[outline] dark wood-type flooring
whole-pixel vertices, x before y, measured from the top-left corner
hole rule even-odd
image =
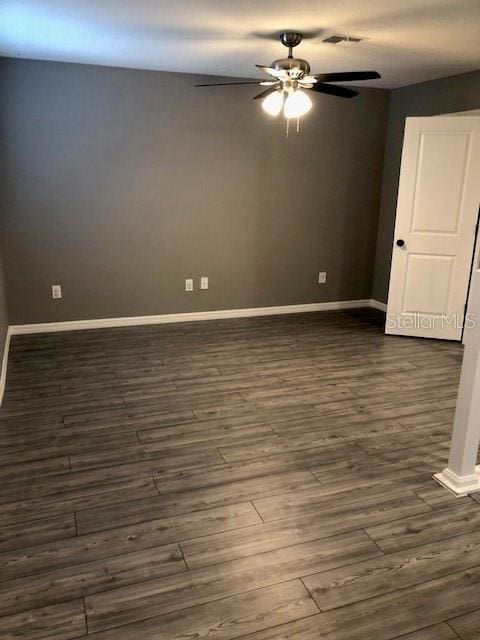
[[[431,474],[442,469],[446,462],[462,352],[459,344],[384,336],[382,328],[383,314],[370,310],[22,336],[12,339],[6,394],[0,414],[0,639],[63,640],[78,638],[97,640],[361,640],[480,640],[480,506],[473,498],[455,499],[433,482]]]

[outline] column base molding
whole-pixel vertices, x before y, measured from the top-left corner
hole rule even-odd
[[[437,482],[448,490],[454,495],[458,497],[466,496],[472,493],[480,491],[480,465],[477,465],[474,474],[467,476],[459,476],[446,467],[442,472],[433,475],[433,477]]]

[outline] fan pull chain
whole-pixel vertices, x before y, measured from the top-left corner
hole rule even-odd
[[[289,135],[290,123],[290,118],[286,118],[286,136],[288,139]],[[300,127],[300,117],[297,117],[296,120],[296,132],[299,133]]]

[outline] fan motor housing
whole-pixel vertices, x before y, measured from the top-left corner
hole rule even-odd
[[[282,58],[274,61],[271,65],[275,70],[288,72],[291,77],[299,78],[309,74],[310,72],[310,65],[306,60],[294,58]]]
[[[288,48],[292,48],[298,46],[301,42],[303,38],[302,34],[298,32],[294,32],[288,31],[290,32],[283,32],[279,34],[281,42]]]

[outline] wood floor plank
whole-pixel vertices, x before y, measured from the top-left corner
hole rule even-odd
[[[401,636],[396,640],[458,640],[458,637],[447,624],[443,623],[432,626]]]
[[[15,551],[0,553],[0,581],[32,574],[39,571],[46,571],[121,555],[164,545],[174,542],[232,529],[237,529],[263,522],[250,502],[155,520],[92,534],[80,535],[72,539],[64,539],[28,548],[23,547]]]
[[[273,422],[280,422],[302,417],[318,417],[319,413],[310,405],[292,404],[293,406],[282,407],[281,409],[260,407],[251,402],[244,406],[220,407],[195,409],[194,413],[200,422],[221,419],[224,424],[228,423],[232,420],[236,420],[247,417],[251,419],[260,419],[268,423]]]
[[[75,518],[73,513],[67,513],[59,516],[55,516],[45,519],[30,521],[23,523],[17,523],[0,527],[0,553],[15,549],[48,543],[72,537],[76,535],[76,527]]]
[[[365,412],[371,415],[371,417],[378,420],[382,419],[385,420],[398,419],[402,417],[415,416],[418,414],[429,413],[443,409],[449,409],[455,407],[455,398],[444,400],[438,400],[434,402],[428,401],[409,404],[407,398],[409,394],[404,394],[406,404],[400,405],[394,402],[388,403],[380,403],[374,406],[370,399],[365,401],[359,400],[351,403],[350,410],[353,413]],[[316,410],[323,415],[333,415],[345,412],[345,403],[319,404],[315,405]]]
[[[403,433],[420,428],[429,428],[433,425],[443,424],[439,419],[420,424],[413,422],[405,425],[395,420],[377,420],[367,414],[354,414],[347,417],[328,417],[322,416],[299,418],[301,419],[278,422],[274,420],[268,421],[276,433],[287,436],[322,432],[326,437],[329,433],[340,438],[352,440],[356,438],[364,438],[370,436],[377,436],[392,433]]]
[[[184,391],[180,390],[166,394],[152,392],[151,395],[131,394],[123,397],[123,401],[127,406],[134,407],[139,406],[143,408],[148,407],[155,407],[156,410],[162,410],[175,409],[180,404],[188,407],[193,410],[200,407],[209,407],[239,405],[245,404],[245,399],[241,393],[237,392],[225,392],[221,391],[206,393],[191,394],[188,398],[184,398]]]
[[[155,618],[103,632],[97,634],[98,640],[129,640],[134,637],[138,640],[183,640],[194,637],[207,637],[213,640],[230,640],[266,628],[274,624],[279,624],[314,614],[318,610],[300,581],[294,581],[246,593]]]
[[[304,582],[320,609],[324,611],[400,589],[480,565],[480,537],[477,532],[468,534],[394,553],[375,559],[357,563],[351,566],[324,572],[304,578]]]
[[[31,420],[33,416],[41,410],[42,413],[50,415],[54,417],[66,411],[74,412],[91,411],[95,408],[100,408],[109,409],[117,407],[122,407],[124,404],[122,398],[108,398],[104,399],[98,398],[90,398],[83,400],[73,400],[68,403],[61,402],[61,411],[59,405],[59,400],[55,398],[48,406],[45,400],[37,402],[32,402],[28,404],[23,401],[11,401],[8,405],[2,406],[2,415],[5,417],[22,417]]]
[[[188,565],[193,568],[260,553],[274,549],[365,527],[374,522],[386,522],[398,519],[408,514],[430,511],[429,507],[415,496],[406,494],[374,500],[358,500],[353,504],[310,513],[250,527],[242,532],[226,532],[182,543],[182,548]]]
[[[129,428],[133,427],[137,428],[141,425],[151,424],[151,426],[167,426],[189,422],[196,418],[192,410],[185,410],[157,411],[153,408],[146,409],[142,412],[137,409],[129,409],[123,406],[113,410],[96,410],[89,412],[73,413],[65,413],[63,417],[63,422],[65,427],[72,426],[77,430],[98,429],[100,424],[104,428],[112,428],[119,429],[124,425]]]
[[[4,640],[69,640],[81,636],[87,632],[83,601],[80,598],[62,603],[7,616],[0,618],[0,637]]]
[[[412,447],[405,449],[397,449],[393,451],[381,450],[369,455],[370,458],[373,454],[377,460],[384,464],[400,464],[405,468],[416,466],[424,469],[433,474],[439,468],[445,468],[449,455],[450,441],[436,442],[434,446],[415,446],[414,441]]]
[[[448,423],[453,424],[454,412],[451,408],[440,410],[436,409],[429,412],[403,416],[399,416],[396,421],[406,426],[412,425],[419,425],[423,424],[427,425]]]
[[[67,456],[59,456],[50,458],[37,460],[30,460],[26,462],[21,462],[9,465],[0,466],[0,482],[12,480],[23,479],[30,481],[38,477],[58,474],[70,470],[69,460]]]
[[[133,586],[97,594],[85,598],[90,630],[100,630],[112,625],[128,624],[145,618],[183,609],[211,601],[294,579],[320,570],[377,556],[381,553],[363,532],[354,532],[340,535],[320,541],[309,542],[218,565],[202,568]]]
[[[356,429],[351,426],[333,429],[323,429],[319,431],[296,434],[280,434],[275,437],[271,437],[252,439],[246,444],[219,444],[219,450],[223,458],[228,462],[232,462],[275,455],[305,449],[336,446],[343,442],[353,442],[361,446],[365,441],[365,436],[371,436],[378,449],[378,439],[373,436],[378,436],[378,427],[374,428],[374,433],[370,432],[367,425],[363,424]],[[390,438],[390,433],[397,433],[402,430],[401,425],[396,425],[383,432],[381,437]],[[431,428],[422,436],[431,439]],[[411,446],[411,436],[409,435],[409,443]],[[328,458],[328,449],[324,453]],[[442,433],[442,440],[446,436]],[[363,448],[368,449],[368,445]]]
[[[478,503],[480,503],[480,495],[479,493],[475,493],[470,496],[472,500]]]
[[[402,433],[393,435],[373,437],[355,440],[357,444],[368,451],[373,452],[384,449],[392,450],[412,447],[412,433]],[[430,445],[447,440],[451,433],[451,425],[445,426],[435,426],[430,429],[414,430],[414,446]]]
[[[246,636],[241,640],[319,640],[364,640],[375,638],[379,640],[397,640],[400,633],[406,635],[443,622],[451,618],[453,612],[458,611],[464,614],[472,611],[478,603],[478,590],[480,586],[480,569],[476,568],[424,583],[412,589],[408,588],[334,610],[311,616],[307,618]]]
[[[418,452],[415,447],[413,453],[409,450],[398,460],[388,460],[381,457],[371,457],[347,460],[310,467],[313,474],[324,487],[342,487],[347,483],[353,487],[370,486],[378,484],[395,484],[395,474],[399,473],[399,479],[406,480],[410,473],[411,481],[408,485],[410,487],[416,484],[418,489],[434,485],[430,470],[420,466],[418,462]]]
[[[453,619],[448,620],[449,625],[462,640],[477,640],[480,636],[480,609],[476,610]]]
[[[110,588],[130,584],[187,570],[183,557],[178,545],[172,544],[105,559],[73,565],[66,568],[50,571],[42,571],[26,577],[11,579],[7,582],[0,582],[0,614],[4,615],[41,607],[81,597]]]
[[[263,475],[260,484],[256,477],[249,479],[228,482],[211,486],[174,493],[163,492],[155,497],[113,504],[108,507],[95,507],[77,512],[77,524],[80,532],[84,533],[109,529],[113,527],[169,516],[236,504],[261,495],[269,495],[285,491],[311,486],[318,484],[312,475],[307,471],[288,471],[282,474]],[[163,489],[160,481],[159,488]]]
[[[133,447],[123,447],[115,451],[84,454],[75,454],[69,456],[72,471],[78,471],[130,464],[136,462],[150,461],[150,467],[152,471],[159,470],[185,468],[217,463],[222,461],[222,457],[215,449],[203,450],[194,450],[182,448],[169,449],[152,445],[140,445]]]
[[[7,524],[42,519],[52,516],[92,508],[106,508],[106,506],[127,501],[139,500],[159,495],[151,478],[141,478],[137,480],[107,484],[91,485],[77,489],[56,492],[51,495],[30,498],[0,504],[0,522]]]
[[[197,421],[171,427],[162,427],[142,429],[138,431],[139,440],[143,443],[160,442],[167,446],[171,443],[176,446],[205,441],[221,438],[230,434],[256,434],[258,429],[264,433],[272,433],[272,429],[264,422],[257,419],[240,417],[237,420],[233,419],[228,422],[221,420],[214,420],[201,422]]]
[[[413,492],[418,486],[423,484],[425,479],[423,473],[415,473],[409,470],[395,472],[395,482],[391,476],[382,479],[376,478],[369,483],[365,481],[357,484],[350,482],[333,483],[264,498],[260,498],[253,501],[256,509],[265,522],[291,517],[310,512],[316,512],[322,509],[338,508],[362,500],[376,501],[381,496],[400,494],[405,495],[409,490]],[[415,493],[421,498],[418,491]]]
[[[480,530],[480,510],[470,502],[451,505],[446,508],[436,510],[432,513],[403,518],[397,521],[376,526],[369,526],[365,529],[368,534],[384,552],[390,553],[447,538]]]
[[[340,445],[336,447],[329,447],[329,458],[325,458],[322,448],[313,448],[309,451],[295,452],[253,460],[246,460],[233,463],[224,463],[219,465],[207,466],[177,471],[169,471],[159,474],[156,478],[156,483],[161,494],[176,493],[188,491],[194,488],[207,488],[225,486],[236,481],[251,480],[256,479],[259,491],[266,480],[266,476],[275,476],[282,475],[286,472],[300,472],[304,475],[295,478],[303,477],[306,486],[318,486],[319,482],[314,477],[310,471],[310,467],[318,466],[321,462],[333,464],[346,459],[353,465],[359,463],[359,459],[366,460],[367,455],[364,451],[353,445]],[[292,491],[299,487],[292,487]]]
[[[157,466],[150,461],[142,462],[83,471],[68,472],[51,476],[45,476],[37,479],[33,482],[23,479],[0,483],[0,504],[7,502],[27,500],[58,494],[72,493],[72,499],[80,495],[112,489],[145,488],[143,497],[156,494],[152,476],[157,470]]]
[[[445,506],[451,506],[457,504],[471,502],[471,498],[467,496],[459,498],[460,497],[455,496],[449,492],[444,490],[444,488],[440,486],[434,486],[432,485],[420,490],[416,490],[416,494],[429,505],[434,508],[441,508]]]
[[[409,430],[401,425],[393,425],[389,428],[374,426],[370,430],[368,424],[363,423],[359,425],[332,429],[323,429],[319,431],[296,434],[282,433],[276,438],[252,439],[248,444],[234,444],[219,445],[219,450],[223,458],[228,462],[243,460],[316,447],[326,447],[351,442],[369,451],[375,451],[380,449],[389,448],[387,443],[391,443],[391,450],[404,447],[412,447],[412,433],[405,433]],[[416,447],[433,442],[445,440],[450,430],[450,425],[444,426],[435,425],[414,430]]]
[[[57,430],[47,438],[36,439],[30,437],[29,441],[17,437],[14,443],[8,438],[2,438],[4,446],[0,446],[0,456],[7,460],[9,465],[38,460],[42,460],[60,456],[65,456],[98,452],[102,451],[106,453],[110,450],[128,446],[138,446],[138,439],[135,431],[112,435],[103,429],[101,432],[92,432],[87,437],[83,434],[63,434]]]
[[[115,377],[120,380],[124,379],[142,385],[148,383],[156,383],[157,381],[168,380],[176,383],[180,381],[189,380],[203,380],[207,378],[219,376],[221,371],[216,367],[178,368],[162,366],[152,367],[136,367],[132,365],[127,367],[115,366]]]

